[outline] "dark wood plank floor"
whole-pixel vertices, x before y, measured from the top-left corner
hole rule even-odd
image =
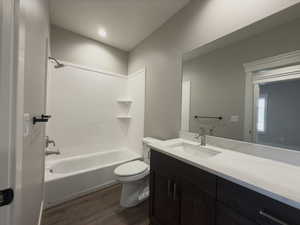
[[[135,207],[126,209],[119,206],[119,203],[121,191],[121,185],[116,185],[111,187],[79,198],[54,207],[46,210],[44,212],[42,225],[149,225],[148,214],[148,202],[145,202]]]

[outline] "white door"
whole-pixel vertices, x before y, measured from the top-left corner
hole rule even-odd
[[[22,179],[21,183],[22,187],[20,192],[20,209],[16,217],[20,218],[16,225],[38,225],[41,214],[43,205],[44,189],[44,163],[45,155],[44,151],[45,147],[45,127],[46,123],[40,122],[33,124],[32,118],[41,118],[41,114],[45,114],[46,95],[46,80],[48,53],[48,48],[47,43],[49,32],[49,28],[48,5],[47,0],[20,0],[21,25],[20,29],[20,54],[19,58],[21,62],[19,66],[22,67],[23,75],[23,87],[24,91],[23,102],[23,108],[24,118],[29,118],[30,122],[24,122],[24,128],[23,147],[22,166],[21,175]]]
[[[49,21],[47,0],[0,0],[0,84],[0,191],[11,187],[15,193],[15,197],[12,204],[0,207],[0,225],[35,225],[39,224],[40,217],[42,210],[44,179],[44,171],[45,123],[38,123],[33,126],[32,117],[39,117],[45,113],[47,59],[48,55]],[[24,115],[28,115],[29,121],[25,124],[23,120]],[[1,204],[1,191],[0,193],[0,206]]]
[[[13,73],[14,63],[13,63],[14,41],[13,37],[14,33],[14,27],[13,20],[14,18],[13,1],[7,0],[0,0],[0,192],[0,225],[11,225],[9,216],[11,205],[8,205],[7,197],[3,191],[13,187],[13,181],[11,178],[11,164],[13,148],[13,128],[14,124],[13,109],[13,86],[14,78]]]

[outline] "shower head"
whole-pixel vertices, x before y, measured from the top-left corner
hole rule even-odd
[[[53,67],[58,68],[64,67],[64,64],[60,63],[56,63],[58,64]]]
[[[49,59],[55,62],[57,64],[53,67],[57,68],[61,68],[64,67],[64,64],[59,62],[56,58],[52,57],[49,57]]]

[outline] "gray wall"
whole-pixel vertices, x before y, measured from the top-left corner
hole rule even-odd
[[[82,36],[80,35],[52,25],[51,28],[51,52],[52,56],[62,60],[81,65],[107,71],[124,74],[128,75],[128,57],[129,53],[110,46]]]
[[[222,116],[225,118],[221,123],[217,123],[217,128],[214,135],[218,136],[242,140],[243,135],[244,102],[245,74],[243,64],[249,62],[266,57],[274,56],[283,53],[300,49],[300,19],[299,19],[277,27],[270,30],[214,51],[208,54],[203,55],[187,62],[183,63],[183,80],[191,80],[191,100],[190,131],[198,131],[201,122],[213,122],[204,120],[200,121],[193,119],[193,116],[198,114]],[[231,115],[238,115],[240,118],[239,122],[229,122]]]
[[[260,87],[260,94],[262,95],[267,94],[267,106],[266,129],[266,133],[259,133],[257,136],[257,143],[266,144],[281,147],[285,147],[297,150],[300,150],[300,140],[299,136],[300,132],[300,122],[299,118],[300,112],[300,80],[290,80],[292,81],[287,81],[271,83]]]
[[[146,92],[145,135],[161,138],[170,138],[177,137],[180,126],[181,102],[181,60],[182,54],[200,46],[203,46],[253,23],[282,10],[299,2],[299,0],[294,1],[278,0],[244,0],[242,5],[238,0],[225,1],[215,0],[192,0],[190,3],[140,44],[130,53],[129,62],[129,73],[146,66],[147,71]]]

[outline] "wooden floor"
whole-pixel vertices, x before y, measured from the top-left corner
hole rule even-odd
[[[115,185],[115,186],[90,194],[49,209],[45,210],[43,217],[42,225],[149,225],[148,214],[148,202],[145,202],[135,207],[126,209],[120,207],[119,204],[121,189],[121,185]]]

